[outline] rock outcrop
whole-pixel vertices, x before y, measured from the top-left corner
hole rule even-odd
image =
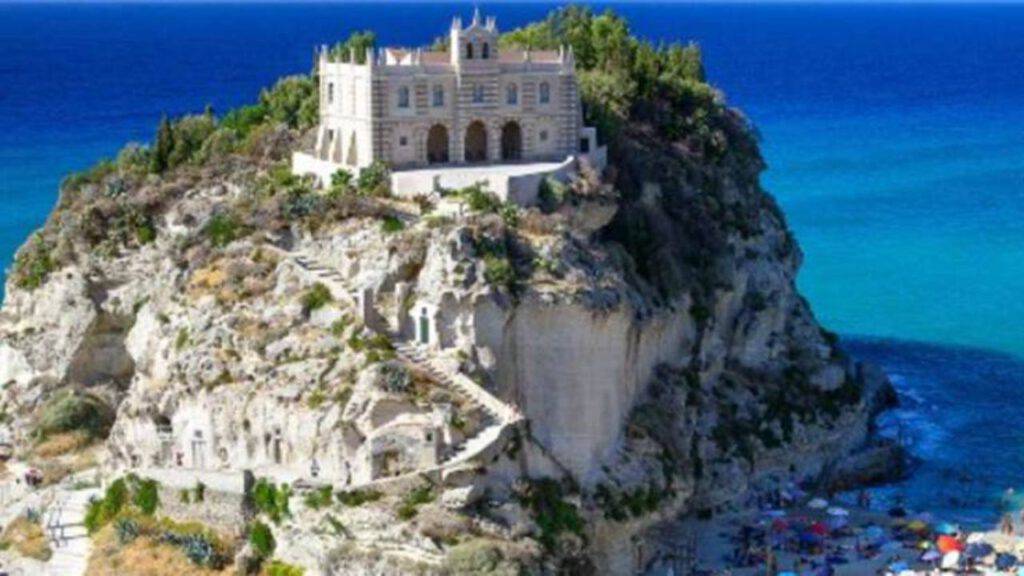
[[[229,474],[246,470],[278,482],[326,483],[338,491],[377,493],[404,502],[398,513],[381,508],[299,512],[279,533],[289,558],[316,573],[378,574],[441,570],[482,557],[537,572],[588,571],[628,574],[668,551],[640,544],[656,526],[688,514],[708,513],[783,480],[831,478],[870,442],[871,421],[887,390],[884,375],[856,364],[817,322],[794,284],[801,256],[778,208],[757,182],[763,165],[746,120],[717,101],[712,132],[664,144],[658,106],[631,119],[611,144],[609,169],[601,175],[585,171],[535,207],[502,206],[479,201],[482,190],[410,200],[370,197],[351,188],[315,192],[277,163],[310,139],[293,126],[255,130],[245,151],[198,159],[160,177],[120,167],[90,180],[69,182],[47,227],[23,249],[0,315],[0,376],[5,428],[22,453],[32,452],[37,411],[58,389],[88,390],[117,409],[103,464],[108,474],[177,470]],[[401,495],[426,481],[437,500],[428,505]]]

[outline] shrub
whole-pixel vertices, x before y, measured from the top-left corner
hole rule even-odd
[[[540,542],[548,550],[554,549],[560,534],[569,532],[582,537],[583,533],[584,523],[575,506],[564,501],[562,497],[562,487],[557,481],[550,479],[543,479],[531,482],[526,492],[519,497],[521,504],[529,510],[535,519],[541,531]]]
[[[489,284],[495,287],[502,287],[511,291],[514,290],[516,282],[516,275],[513,266],[507,257],[503,257],[491,255],[484,256],[484,263],[485,267],[483,276],[485,281]]]
[[[390,234],[400,232],[405,228],[405,224],[397,217],[391,215],[387,215],[383,218],[381,227],[383,232],[386,234]]]
[[[73,390],[57,393],[49,399],[42,409],[37,422],[35,431],[38,438],[43,439],[52,434],[71,432],[83,432],[93,439],[105,438],[113,424],[114,418],[113,410],[102,400],[94,395]]]
[[[357,191],[361,196],[378,197],[385,197],[390,196],[390,176],[388,166],[381,161],[376,161],[361,170],[357,182]]]
[[[316,510],[329,506],[332,502],[333,497],[331,487],[329,486],[323,486],[306,494],[304,498],[304,504],[309,508]]]
[[[37,233],[32,243],[18,252],[14,265],[14,282],[17,287],[27,290],[34,290],[42,285],[56,268],[56,264],[51,254],[51,245]]]
[[[432,486],[424,485],[414,489],[404,497],[402,502],[397,510],[398,517],[403,520],[409,520],[417,515],[419,506],[431,502],[435,499],[435,495]]]
[[[352,33],[347,40],[338,43],[331,49],[330,54],[332,58],[344,62],[351,62],[353,56],[356,63],[361,64],[365,64],[367,50],[371,48],[375,45],[376,39],[374,32],[367,30],[365,31],[356,31]]]
[[[254,521],[250,527],[248,539],[257,555],[263,558],[268,558],[272,556],[276,547],[276,541],[269,526],[259,521]]]
[[[308,129],[317,123],[318,117],[319,96],[316,83],[310,76],[292,76],[279,80],[270,90],[263,90],[260,95],[260,104],[265,111],[266,119],[300,130]]]
[[[159,485],[155,480],[149,479],[143,479],[138,481],[134,487],[134,492],[132,502],[143,514],[149,516],[153,515],[160,505],[159,498]]]
[[[128,502],[129,495],[127,483],[122,477],[110,483],[105,492],[103,498],[90,502],[83,521],[88,533],[92,534],[113,520],[122,510]]]
[[[120,518],[115,523],[115,529],[118,541],[121,545],[125,545],[134,541],[139,535],[139,528],[138,523],[133,520],[126,518]]]
[[[318,282],[305,292],[301,298],[301,302],[304,314],[308,315],[312,312],[325,306],[334,300],[329,289],[323,284]]]
[[[380,500],[383,496],[381,492],[373,490],[365,490],[358,489],[354,490],[337,492],[336,496],[337,500],[345,506],[352,507],[359,507],[366,503],[373,502]]]
[[[211,217],[204,227],[204,233],[214,247],[224,247],[228,245],[241,237],[245,231],[245,227],[236,216],[226,213],[218,213]]]
[[[267,515],[274,524],[278,524],[284,518],[290,516],[289,503],[291,492],[290,488],[284,484],[278,486],[262,478],[254,486],[253,494],[254,504],[259,511]]]
[[[335,198],[351,193],[353,185],[353,177],[352,173],[344,169],[340,169],[332,174],[330,186],[328,192],[328,197]]]

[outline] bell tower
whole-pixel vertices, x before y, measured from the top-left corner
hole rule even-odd
[[[496,66],[498,57],[498,39],[499,35],[494,17],[489,17],[482,22],[479,10],[475,9],[472,21],[468,27],[463,28],[461,18],[457,17],[453,20],[450,31],[449,50],[452,65],[459,69],[465,66],[476,68]]]

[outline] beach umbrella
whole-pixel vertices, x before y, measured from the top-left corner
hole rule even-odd
[[[900,561],[892,563],[888,567],[889,571],[893,572],[898,574],[909,569],[909,565],[906,562]]]
[[[1000,570],[1007,571],[1011,568],[1017,565],[1018,561],[1017,557],[1011,554],[1001,553],[997,555],[995,563],[996,568]]]
[[[810,531],[814,534],[820,536],[827,536],[829,532],[828,527],[824,523],[820,522],[816,522],[810,526]]]
[[[807,503],[807,507],[813,510],[823,510],[828,507],[828,502],[823,498],[816,498]]]
[[[936,550],[932,549],[925,551],[920,558],[921,561],[928,562],[932,562],[938,560],[942,557],[942,554]]]
[[[945,570],[948,569],[955,569],[958,567],[960,559],[960,553],[957,551],[952,551],[943,555],[940,567]]]
[[[994,552],[994,548],[990,544],[984,543],[972,543],[967,545],[964,552],[966,556],[977,559],[986,557]]]
[[[963,550],[963,544],[953,537],[946,535],[940,535],[936,541],[936,545],[939,551],[945,554],[951,552],[959,552]]]
[[[848,516],[849,512],[845,509],[837,506],[827,508],[827,513],[832,516]]]
[[[925,533],[928,529],[928,525],[920,520],[915,520],[906,524],[906,529],[911,532],[918,534]]]
[[[943,522],[936,525],[934,529],[935,533],[939,534],[948,535],[954,535],[958,532],[957,528],[953,525],[947,522]]]
[[[847,517],[833,517],[828,520],[828,526],[832,531],[844,529],[849,523]]]

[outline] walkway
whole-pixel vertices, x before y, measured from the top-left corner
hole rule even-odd
[[[480,406],[496,422],[457,447],[449,458],[433,469],[418,471],[412,474],[420,474],[428,472],[442,472],[467,462],[488,451],[505,438],[505,432],[523,422],[524,418],[517,408],[500,400],[481,386],[435,355],[431,349],[412,342],[400,342],[395,345],[395,351],[402,360],[423,370],[441,384],[460,393],[472,403]],[[353,292],[353,286],[341,273],[309,254],[300,251],[290,252],[281,250],[282,254],[291,261],[312,280],[322,283],[329,289],[335,299],[352,303],[358,309],[360,300]],[[396,338],[394,334],[386,334],[393,342]]]
[[[54,504],[44,517],[45,528],[49,537],[53,555],[46,565],[47,574],[53,576],[80,576],[85,573],[92,545],[84,524],[85,515],[91,498],[100,498],[100,490],[95,488],[71,491],[61,489],[57,490]]]

